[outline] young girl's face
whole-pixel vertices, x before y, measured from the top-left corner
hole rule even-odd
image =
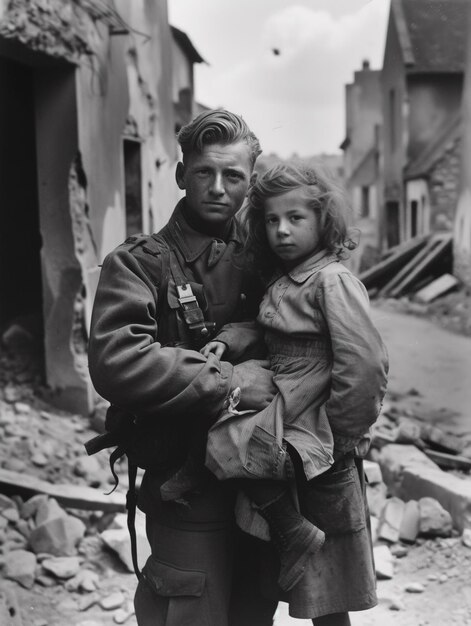
[[[319,247],[321,237],[318,212],[311,208],[308,196],[304,188],[300,187],[274,197],[268,198],[265,202],[265,223],[268,242],[271,249],[281,260],[286,269],[291,269],[312,255]]]

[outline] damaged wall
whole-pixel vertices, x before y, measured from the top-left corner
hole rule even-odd
[[[158,230],[167,220],[180,194],[173,179],[177,157],[172,100],[171,32],[168,23],[166,0],[114,0],[115,12],[108,3],[86,0],[0,0],[0,56],[6,44],[16,46],[26,60],[35,66],[35,94],[39,213],[40,217],[45,350],[47,383],[56,393],[57,403],[69,409],[85,412],[92,409],[96,398],[89,379],[86,364],[86,343],[92,305],[99,274],[99,265],[110,250],[126,238],[123,137],[131,134],[140,147],[141,164],[142,220],[144,231]],[[49,58],[56,64],[49,68]]]
[[[463,128],[461,182],[461,191],[457,207],[454,228],[454,274],[471,289],[471,4],[468,10],[468,33],[467,54],[463,100]]]

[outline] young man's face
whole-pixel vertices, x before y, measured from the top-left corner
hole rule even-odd
[[[177,167],[176,178],[179,188],[186,191],[186,206],[196,220],[210,228],[223,227],[241,207],[247,193],[252,173],[252,169],[249,146],[243,141],[227,145],[217,143],[204,146],[203,152],[190,154],[185,160],[185,164],[179,163]]]

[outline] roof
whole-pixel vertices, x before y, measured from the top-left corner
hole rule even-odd
[[[410,71],[439,73],[444,72],[464,72],[469,0],[392,0],[392,14],[396,26],[403,55],[404,63]]]
[[[405,179],[409,180],[419,178],[426,176],[452,143],[462,135],[462,116],[459,111],[455,116],[450,119],[448,124],[444,125],[439,133],[429,142],[418,156],[414,160],[407,164],[404,173]]]
[[[173,26],[171,26],[171,31],[175,41],[179,44],[185,54],[192,63],[205,63],[205,61],[200,55],[192,43],[190,39],[186,33],[180,30]]]
[[[348,183],[355,186],[368,186],[374,183],[377,177],[377,149],[374,145],[364,156],[350,177]]]

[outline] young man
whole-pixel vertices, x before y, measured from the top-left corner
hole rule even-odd
[[[153,554],[144,567],[144,578],[139,582],[135,599],[138,626],[179,626],[190,623],[194,626],[270,626],[277,602],[263,599],[258,590],[259,543],[236,529],[233,517],[235,492],[229,483],[220,483],[207,472],[198,493],[191,493],[185,503],[162,500],[160,488],[185,461],[198,425],[215,422],[233,389],[241,388],[240,408],[263,409],[275,394],[271,372],[255,360],[234,366],[213,356],[204,357],[197,351],[223,324],[256,316],[258,303],[253,280],[245,276],[236,257],[241,245],[240,232],[234,216],[241,207],[247,193],[256,159],[261,152],[258,140],[240,117],[221,109],[203,113],[181,130],[178,137],[184,160],[177,166],[176,181],[186,195],[177,205],[167,226],[156,236],[132,238],[109,254],[104,262],[94,306],[89,349],[90,372],[97,391],[110,402],[136,416],[137,425],[147,430],[156,465],[145,473],[138,502],[147,517],[147,531]]]

